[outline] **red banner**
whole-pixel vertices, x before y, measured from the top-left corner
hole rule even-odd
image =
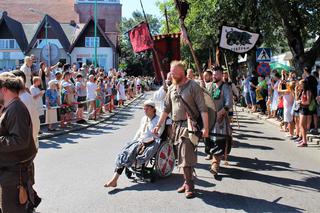
[[[157,52],[160,64],[166,79],[166,74],[170,72],[170,63],[175,60],[179,60],[181,59],[180,50],[180,34],[165,34],[167,35],[162,35],[154,36],[153,38],[154,48]],[[156,79],[159,83],[161,80],[161,71],[157,64],[157,57],[156,59],[155,54],[153,51],[153,64],[155,72]]]
[[[139,52],[145,51],[153,48],[153,41],[150,34],[147,24],[143,22],[141,24],[129,31],[129,35],[130,39],[134,52],[138,53]]]

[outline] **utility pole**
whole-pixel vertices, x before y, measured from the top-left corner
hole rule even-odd
[[[44,16],[45,20],[45,47],[47,48],[48,54],[48,67],[52,66],[51,65],[51,53],[50,46],[48,40],[48,27],[49,29],[48,22],[48,15],[40,11],[33,8],[29,8],[30,11],[34,13],[38,14],[42,16]]]
[[[48,18],[46,14],[45,16],[45,36],[46,48],[48,48],[48,55],[49,53],[48,60],[48,67],[52,66],[51,65],[51,56],[50,58],[51,54],[50,46],[48,44],[48,21],[47,17]]]
[[[98,42],[97,35],[97,0],[95,0],[94,7],[94,65],[96,69],[97,66],[97,40]]]
[[[167,30],[168,35],[170,32],[169,24],[168,20],[167,7],[165,4],[165,15]]]

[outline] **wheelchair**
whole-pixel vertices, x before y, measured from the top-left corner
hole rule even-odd
[[[168,133],[171,126],[166,126],[165,130],[159,139],[155,139],[154,143],[158,143],[160,144],[155,154],[144,164],[140,165],[136,162],[129,167],[125,167],[125,175],[130,179],[137,182],[154,182],[158,178],[164,178],[168,177],[172,174],[175,164],[175,154],[173,145],[169,141],[169,135]]]

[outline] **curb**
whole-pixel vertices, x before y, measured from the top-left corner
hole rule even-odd
[[[81,126],[79,126],[59,132],[54,133],[50,134],[43,135],[38,137],[39,140],[48,139],[58,136],[67,134],[69,133],[78,131],[86,129],[99,124],[108,120],[116,115],[120,112],[125,109],[138,100],[142,97],[144,96],[144,94],[140,94],[140,95],[136,97],[132,100],[124,105],[122,108],[118,108],[113,112],[105,117],[102,118],[97,121],[94,122],[89,124],[77,124]]]
[[[252,112],[246,108],[237,106],[241,109],[239,110],[248,114],[250,114],[261,120],[263,120],[273,125],[278,127],[280,126],[280,122],[272,119],[267,119],[267,116],[262,115],[255,113]],[[313,143],[316,145],[320,145],[320,135],[315,135],[307,134],[307,138],[308,142],[312,142]]]

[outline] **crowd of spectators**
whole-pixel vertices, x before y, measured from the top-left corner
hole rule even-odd
[[[154,86],[154,79],[151,77],[135,76],[129,76],[124,72],[115,69],[105,70],[100,67],[95,67],[92,65],[83,64],[80,68],[75,64],[64,64],[58,63],[52,66],[47,66],[46,62],[41,62],[38,69],[36,68],[33,57],[26,56],[24,63],[19,70],[24,74],[26,91],[33,97],[33,103],[42,124],[47,124],[48,131],[55,131],[59,124],[60,128],[64,128],[74,120],[78,123],[86,123],[88,119],[97,120],[102,113],[111,113],[117,107],[122,107],[127,100],[131,100],[137,95],[149,90]]]
[[[281,123],[280,127],[282,131],[287,132],[290,139],[296,142],[298,147],[303,147],[307,146],[307,133],[318,134],[318,118],[320,114],[320,82],[319,77],[320,67],[318,67],[312,72],[310,68],[304,67],[302,76],[298,76],[295,71],[283,71],[273,70],[269,77],[259,75],[255,72],[239,80],[238,83],[242,89],[243,103],[253,112],[258,112],[266,115],[270,118],[277,119]]]

